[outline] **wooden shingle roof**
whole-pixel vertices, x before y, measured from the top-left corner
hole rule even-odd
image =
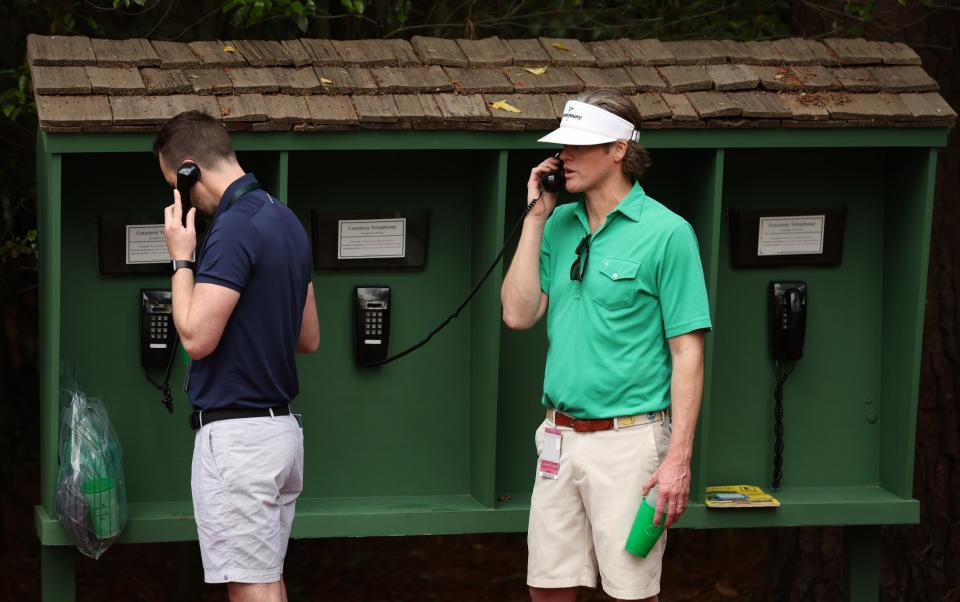
[[[584,90],[611,88],[631,97],[643,116],[642,128],[701,127],[951,127],[957,115],[938,93],[938,83],[923,70],[919,56],[905,44],[851,39],[827,39],[822,42],[794,38],[767,42],[622,40],[583,43],[574,39],[462,40],[416,37],[411,40],[364,40],[204,41],[187,43],[29,35],[28,55],[41,129],[51,132],[153,131],[182,110],[197,109],[219,117],[230,130],[262,131],[344,129],[547,129],[554,126],[567,98]]]

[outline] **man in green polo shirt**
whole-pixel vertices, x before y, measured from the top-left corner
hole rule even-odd
[[[636,181],[650,162],[638,139],[639,112],[629,100],[612,92],[589,92],[566,104],[560,127],[540,141],[565,145],[563,151],[532,169],[528,183],[528,202],[538,199],[526,219],[519,244],[502,288],[503,317],[509,328],[528,329],[547,313],[548,348],[542,400],[548,414],[536,433],[538,460],[528,531],[528,584],[533,602],[574,601],[577,586],[596,587],[598,571],[606,594],[621,600],[658,600],[665,534],[644,559],[632,555],[623,547],[643,496],[657,488],[656,514],[668,528],[684,513],[689,495],[692,448],[703,385],[703,333],[712,327],[695,233],[686,221],[646,194]],[[541,176],[562,168],[568,192],[583,194],[578,202],[556,207],[557,196],[541,188]]]

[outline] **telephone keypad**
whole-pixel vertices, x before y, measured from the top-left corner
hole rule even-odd
[[[170,316],[168,315],[158,315],[154,314],[150,316],[150,326],[151,340],[154,342],[165,342],[167,338],[169,328]]]
[[[365,323],[364,334],[369,336],[380,335],[382,334],[382,322],[383,310],[367,310],[367,314],[365,317]]]

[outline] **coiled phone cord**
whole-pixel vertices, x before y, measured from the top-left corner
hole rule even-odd
[[[174,327],[174,333],[172,345],[165,371],[164,379],[162,384],[156,382],[150,375],[147,369],[144,367],[144,373],[149,382],[163,394],[162,403],[169,413],[173,414],[173,399],[170,384],[170,378],[174,359],[179,341],[177,332]]]
[[[526,206],[521,216],[505,239],[494,260],[466,298],[453,313],[427,335],[423,340],[401,352],[377,362],[371,362],[369,366],[381,366],[401,358],[418,349],[430,341],[432,337],[448,325],[454,318],[458,317],[461,312],[476,294],[501,260],[507,247],[511,244],[524,221],[534,206],[541,199],[543,192],[541,188],[541,193]]]
[[[774,391],[775,409],[775,418],[774,431],[775,435],[773,480],[772,485],[773,489],[778,489],[782,478],[783,452],[784,446],[783,437],[784,433],[783,420],[784,413],[783,402],[783,387],[787,379],[795,367],[795,363],[791,364],[785,372],[778,359],[775,363],[775,370],[776,382]]]

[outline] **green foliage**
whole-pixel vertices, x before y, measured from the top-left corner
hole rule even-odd
[[[0,110],[7,119],[12,122],[16,121],[20,116],[25,114],[32,115],[36,113],[36,105],[32,98],[30,82],[30,74],[25,64],[16,69],[6,69],[0,70],[0,81],[11,80],[17,82],[13,86],[0,91]]]
[[[31,229],[23,237],[11,237],[0,245],[0,262],[6,262],[12,259],[17,259],[21,257],[28,257],[35,260],[37,257],[38,244],[37,243],[38,233],[36,229]]]
[[[281,18],[295,22],[300,32],[307,32],[310,18],[316,16],[316,6],[314,0],[229,0],[223,4],[221,9],[224,15],[229,15],[231,23],[237,27],[246,28],[252,27],[270,20]]]
[[[366,7],[364,0],[340,0],[341,5],[352,15],[363,15]]]

